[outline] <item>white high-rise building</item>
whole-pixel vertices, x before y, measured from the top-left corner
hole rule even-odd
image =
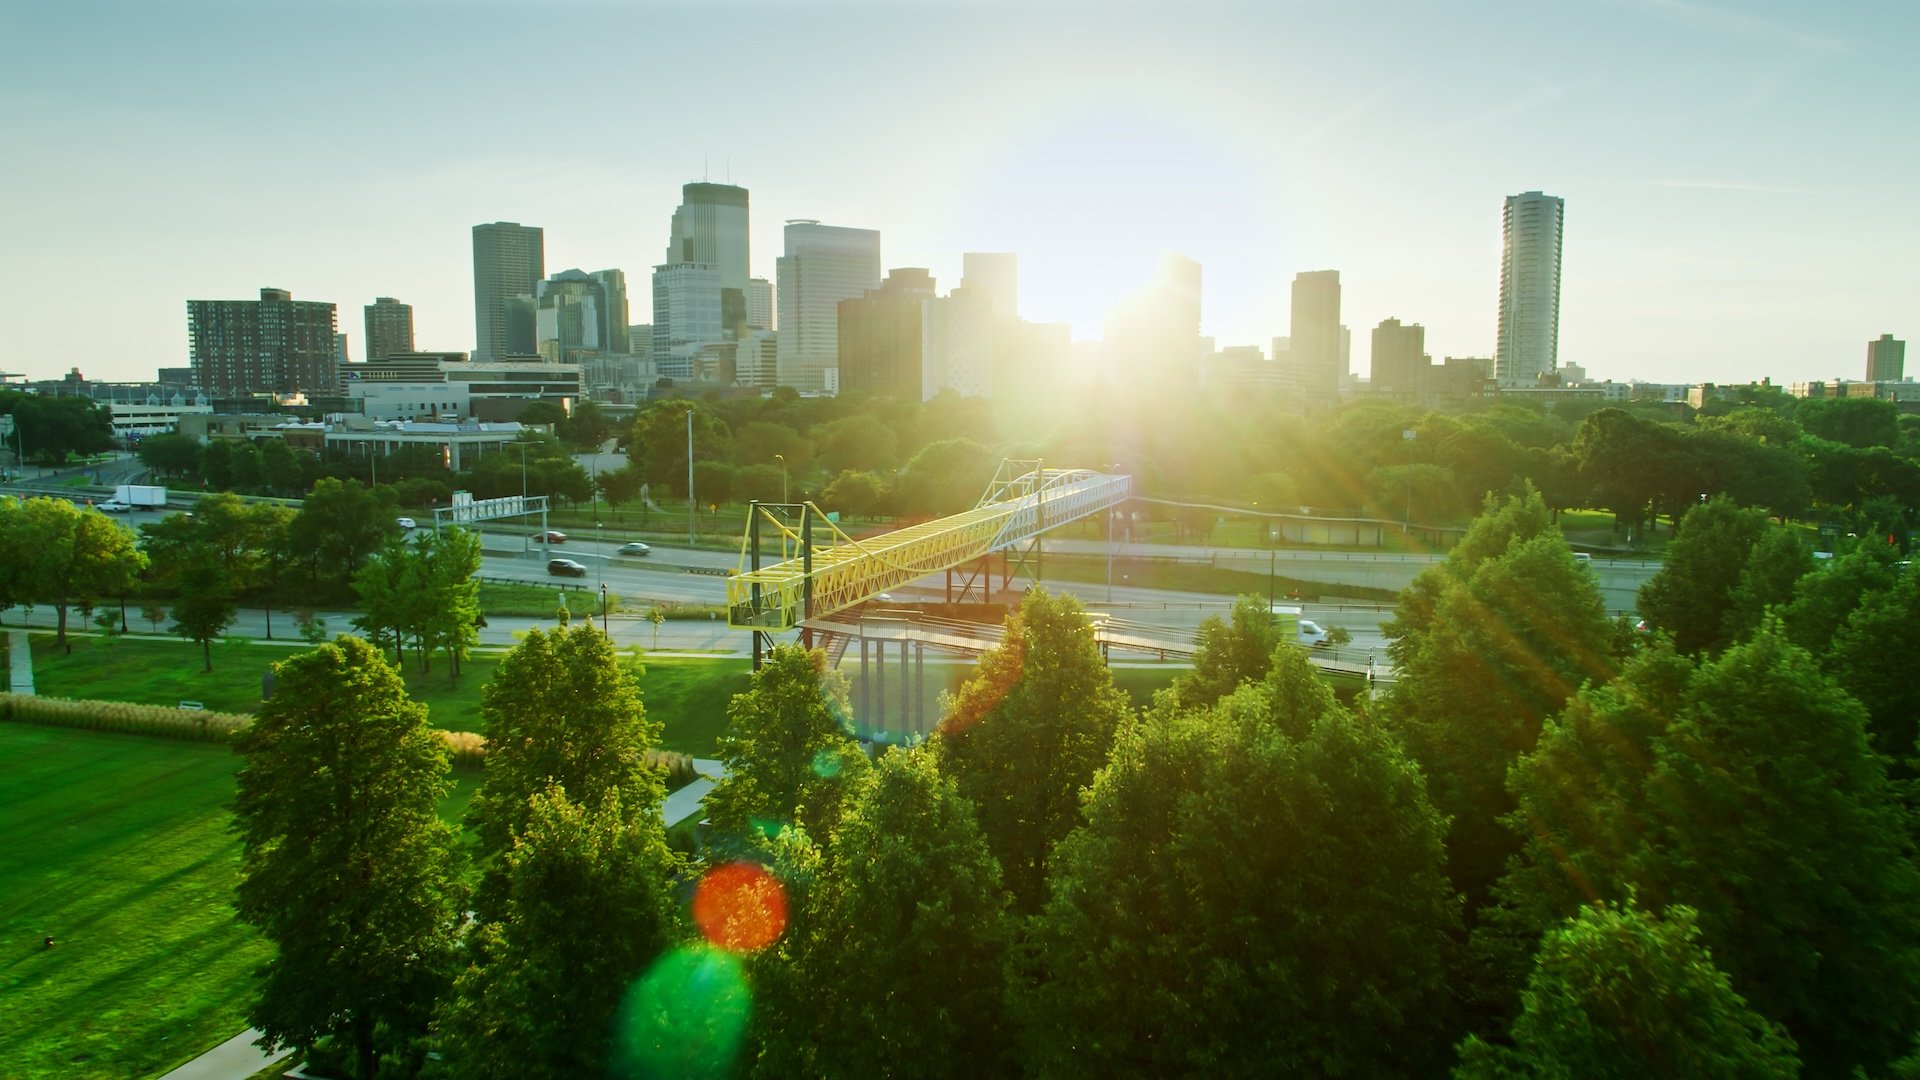
[[[1503,251],[1495,378],[1503,386],[1529,385],[1556,371],[1564,206],[1564,199],[1532,191],[1506,198],[1503,216]]]
[[[526,227],[509,221],[473,226],[473,266],[475,297],[476,345],[472,360],[479,362],[497,361],[507,356],[531,354],[535,351],[535,329],[531,319],[509,314],[516,301],[525,298],[518,306],[528,310],[544,273],[543,231],[537,227]]]
[[[746,298],[748,287],[750,248],[748,212],[750,199],[747,189],[730,185],[702,182],[683,185],[683,202],[673,214],[670,239],[664,263],[670,265],[689,263],[714,266],[719,276],[723,327],[730,332],[747,319]]]
[[[828,392],[837,386],[839,301],[860,297],[879,286],[882,274],[879,231],[821,225],[817,220],[796,219],[785,224],[785,253],[777,262],[778,333],[777,337],[779,384],[808,392]]]
[[[988,297],[996,315],[1003,318],[1018,318],[1017,256],[1012,253],[963,252],[963,288],[977,290]]]
[[[653,271],[652,356],[662,376],[687,380],[694,375],[694,360],[704,346],[724,341],[720,269],[710,264],[686,262],[656,266]]]
[[[748,329],[753,330],[771,330],[776,328],[773,284],[768,279],[755,277],[748,280],[746,305]]]

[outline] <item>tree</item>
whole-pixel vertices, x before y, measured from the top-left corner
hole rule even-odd
[[[618,468],[600,472],[595,480],[600,494],[617,513],[619,506],[638,498],[643,481],[640,472],[629,464]]]
[[[1833,638],[1823,664],[1825,671],[1867,709],[1869,732],[1874,749],[1889,759],[1893,775],[1905,779],[1914,776],[1916,744],[1920,739],[1920,681],[1912,678],[1912,660],[1920,646],[1920,579],[1909,573],[1901,575],[1889,589],[1868,593]]]
[[[1693,910],[1675,905],[1661,918],[1632,908],[1599,904],[1586,907],[1545,938],[1523,999],[1525,1007],[1510,1032],[1511,1048],[1495,1048],[1471,1036],[1463,1045],[1455,1080],[1517,1080],[1521,1078],[1678,1076],[1738,1080],[1798,1077],[1800,1066],[1791,1037],[1750,1008],[1700,941]]]
[[[0,391],[0,414],[15,417],[17,442],[8,438],[9,450],[16,445],[24,446],[26,454],[44,465],[55,465],[65,462],[70,455],[95,453],[111,449],[115,444],[109,408],[87,397],[29,394],[11,390]]]
[[[136,448],[136,454],[142,463],[167,478],[190,479],[199,471],[201,448],[200,441],[192,436],[169,432],[147,436],[141,439]]]
[[[634,465],[648,484],[663,484],[678,495],[685,496],[687,479],[687,413],[692,412],[695,460],[724,460],[728,458],[728,433],[724,422],[699,404],[685,399],[667,399],[654,402],[641,411],[635,420],[629,451]]]
[[[1126,696],[1114,686],[1083,610],[1070,594],[1053,595],[1036,586],[1007,619],[1003,642],[982,656],[973,675],[949,701],[935,738],[941,773],[954,777],[962,795],[977,807],[988,844],[1000,864],[1017,912],[1036,912],[1043,900],[1050,849],[1081,820],[1079,794],[1105,762],[1117,729],[1132,712]]]
[[[1445,877],[1444,820],[1427,799],[1420,771],[1380,724],[1345,713],[1299,650],[1280,649],[1272,673],[1205,710],[1180,709],[1165,699],[1122,735],[1086,797],[1086,821],[1056,848],[1048,903],[1033,925],[1035,966],[1023,995],[1030,1061],[1040,1076],[1167,1075],[1409,1075],[1429,1067],[1444,1042],[1449,960],[1460,907]]]
[[[1906,818],[1880,758],[1868,744],[1865,710],[1816,668],[1812,657],[1789,642],[1776,621],[1768,621],[1751,641],[1736,645],[1686,678],[1677,694],[1671,677],[1637,677],[1609,710],[1627,722],[1591,724],[1570,713],[1597,771],[1574,758],[1554,767],[1515,770],[1522,812],[1514,822],[1548,826],[1526,850],[1525,870],[1540,886],[1515,895],[1553,917],[1570,916],[1569,901],[1635,895],[1653,911],[1683,904],[1696,910],[1702,939],[1752,1008],[1790,1031],[1811,1074],[1845,1075],[1857,1066],[1873,1071],[1901,1053],[1920,1016],[1920,875],[1912,861]],[[1876,1008],[1860,1009],[1853,1003],[1870,987]]]
[[[1802,576],[1796,582],[1792,601],[1781,612],[1789,638],[1796,644],[1814,654],[1826,653],[1843,626],[1867,596],[1890,588],[1897,577],[1892,553],[1883,546],[1868,544],[1833,558],[1814,572]]]
[[[305,1052],[327,1038],[349,1046],[357,1080],[374,1080],[381,1051],[404,1048],[409,1038],[424,1032],[433,1003],[445,987],[455,913],[452,832],[437,816],[438,801],[450,789],[446,745],[426,723],[426,708],[408,699],[398,674],[364,641],[344,637],[274,666],[276,691],[235,743],[244,761],[236,777],[235,819],[244,849],[236,909],[274,945],[274,955],[259,971],[258,995],[247,1010],[247,1021],[262,1030],[263,1048],[295,1047]]]
[[[660,724],[646,716],[635,679],[620,664],[608,639],[593,627],[585,625],[546,632],[536,628],[502,660],[482,692],[482,710],[488,742],[487,772],[467,811],[466,823],[476,833],[483,872],[474,904],[483,922],[501,918],[509,887],[505,855],[529,825],[531,799],[555,787],[573,804],[592,814],[616,803],[629,815],[657,817],[664,792],[662,775],[645,763],[645,750],[659,741]]]
[[[476,960],[458,978],[437,1027],[450,1074],[498,1079],[604,1075],[613,1037],[613,1017],[628,986],[672,942],[671,858],[657,814],[630,812],[613,792],[597,810],[580,807],[557,784],[533,795],[502,859],[503,897],[497,920],[477,930],[471,951]]]
[[[862,782],[832,840],[823,871],[811,886],[788,982],[803,991],[782,1004],[771,1036],[791,1044],[769,1059],[805,1062],[802,1072],[826,1076],[997,1076],[1014,1072],[1004,998],[1006,954],[1013,935],[999,872],[970,807],[950,779],[940,776],[929,750],[887,751]]]
[[[1660,485],[1661,463],[1676,436],[1671,428],[1638,418],[1618,407],[1598,410],[1582,421],[1571,448],[1581,475],[1590,488],[1596,501],[1614,512],[1616,530],[1625,525],[1631,535],[1640,536],[1648,520],[1648,509]]]
[[[317,577],[323,572],[350,580],[368,553],[377,550],[391,532],[395,509],[390,489],[369,490],[358,481],[326,477],[317,481],[290,528],[295,556],[307,562],[311,575]]]
[[[1808,434],[1859,449],[1878,447],[1894,448],[1898,445],[1898,406],[1894,401],[1868,398],[1808,398],[1797,402],[1793,418]]]
[[[816,456],[826,467],[828,476],[850,471],[866,471],[879,472],[892,468],[898,459],[897,439],[894,432],[870,414],[863,413],[830,421],[819,426],[812,433]]]
[[[301,491],[303,474],[299,455],[281,439],[265,439],[259,444],[261,481],[271,494],[284,497],[295,495]]]
[[[1209,615],[1199,627],[1192,671],[1176,678],[1172,687],[1181,705],[1189,707],[1207,707],[1227,695],[1244,682],[1260,680],[1270,670],[1275,647],[1282,643],[1269,605],[1259,596],[1238,596],[1230,612],[1230,623]]]
[[[237,604],[233,598],[231,575],[207,554],[202,555],[182,568],[179,577],[180,596],[172,606],[173,623],[168,631],[203,646],[204,671],[211,671],[211,641],[222,635],[237,615]]]
[[[940,516],[957,513],[975,506],[993,475],[995,459],[990,448],[970,439],[951,439],[926,445],[911,458],[901,472],[896,495],[901,513]]]
[[[89,608],[102,597],[126,594],[132,587],[147,558],[136,548],[133,533],[98,511],[82,511],[64,499],[28,498],[12,520],[13,552],[23,560],[17,564],[21,591],[57,606],[57,642],[71,652],[66,633],[69,603],[79,601]]]
[[[776,830],[783,824],[794,824],[823,846],[832,836],[848,794],[866,768],[866,759],[851,734],[845,678],[824,667],[824,654],[794,645],[775,646],[759,670],[752,674],[747,692],[735,695],[728,708],[728,727],[718,740],[718,755],[727,773],[705,800],[714,833],[724,841]]]
[[[1718,652],[1731,642],[1731,626],[1735,624],[1735,595],[1757,544],[1768,526],[1762,511],[1741,509],[1722,495],[1691,509],[1680,522],[1663,567],[1639,589],[1638,602],[1641,610],[1655,626],[1672,634],[1679,649],[1686,654]]]
[[[851,516],[870,517],[878,512],[887,498],[885,483],[876,475],[870,472],[846,472],[834,479],[820,495],[821,502],[825,507]]]
[[[1722,637],[1729,642],[1743,640],[1757,630],[1769,609],[1782,608],[1792,600],[1797,582],[1814,568],[1812,556],[1798,537],[1784,529],[1766,529],[1754,545],[1731,596]]]
[[[614,427],[599,402],[584,400],[575,405],[574,410],[565,427],[567,440],[582,451],[595,451],[614,435]]]
[[[1468,897],[1469,913],[1477,912],[1517,843],[1498,820],[1514,806],[1503,782],[1510,762],[1533,749],[1542,726],[1586,680],[1607,680],[1613,673],[1610,627],[1591,574],[1576,563],[1537,493],[1490,506],[1443,563],[1424,572],[1403,594],[1394,621],[1385,627],[1397,673],[1388,703],[1390,719],[1426,773],[1435,805],[1453,821],[1448,844],[1452,881]]]

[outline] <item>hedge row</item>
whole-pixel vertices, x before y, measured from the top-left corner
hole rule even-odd
[[[62,699],[0,692],[0,720],[198,741],[225,742],[250,725],[249,715],[120,702]],[[476,733],[441,730],[440,735],[450,750],[454,767],[478,770],[484,763],[487,739]],[[695,779],[693,758],[683,753],[654,750],[646,754],[646,764],[664,771],[668,790],[676,790]]]

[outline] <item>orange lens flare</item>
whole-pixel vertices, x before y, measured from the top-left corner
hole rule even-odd
[[[704,875],[695,889],[692,907],[694,921],[708,941],[717,947],[736,953],[753,952],[772,944],[784,932],[788,915],[784,888],[778,879],[761,866],[748,862],[735,862],[714,867]]]

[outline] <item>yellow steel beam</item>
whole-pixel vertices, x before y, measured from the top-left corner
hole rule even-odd
[[[727,579],[729,626],[736,629],[775,631],[791,629],[808,617],[819,618],[862,602],[899,585],[1033,539],[1049,529],[1100,512],[1127,499],[1131,477],[1078,470],[1044,470],[1035,462],[1008,462],[975,509],[859,541],[847,535],[810,503],[805,505],[814,527],[831,540],[804,552],[801,528],[760,506],[754,509],[780,539],[782,561],[752,571],[748,539],[743,538],[739,568]]]

